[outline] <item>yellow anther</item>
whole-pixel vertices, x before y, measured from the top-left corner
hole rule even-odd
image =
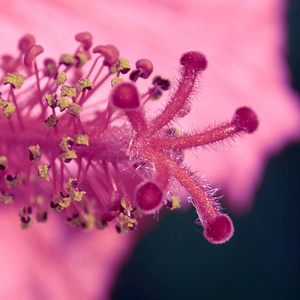
[[[96,229],[100,229],[100,230],[105,228],[106,226],[107,228],[107,222],[106,222],[99,217],[96,217],[95,220],[94,225]]]
[[[7,163],[7,158],[4,156],[0,156],[0,170],[5,170],[7,167],[8,161]]]
[[[67,218],[67,222],[70,226],[75,227],[80,227],[78,226],[84,227],[85,225],[85,221],[83,217],[79,214],[77,214],[70,218]]]
[[[80,69],[81,68],[82,68],[85,63],[86,65],[86,63],[88,60],[88,58],[86,54],[84,53],[79,52],[79,53],[76,54],[76,59],[77,57],[78,61],[76,65],[76,67]]]
[[[40,161],[41,157],[41,154],[39,145],[35,145],[37,146],[29,146],[28,149],[30,153],[29,159],[31,160],[29,161],[33,161],[37,162]]]
[[[62,192],[60,190],[54,197],[54,202],[64,208],[68,208],[66,207],[70,206],[71,202],[71,198],[67,196],[64,196]]]
[[[25,80],[24,76],[22,74],[18,73],[9,73],[4,77],[4,81],[3,84],[11,84],[14,88],[19,89],[21,88]]]
[[[124,197],[122,197],[121,200],[121,207],[126,211],[127,211],[127,207],[126,202]],[[130,202],[129,205],[129,210],[132,211],[133,209],[133,208]]]
[[[93,84],[90,80],[89,78],[86,78],[78,81],[78,86],[81,92],[83,92],[85,90],[91,90],[93,88]]]
[[[21,183],[21,179],[19,175],[12,176],[10,175],[5,175],[5,179],[7,186],[7,187],[11,189],[16,187]]]
[[[6,107],[9,102],[4,100],[0,97],[0,108],[2,108],[2,109]]]
[[[70,104],[69,100],[65,97],[61,97],[59,101],[57,102],[57,106],[59,107],[61,112],[70,106]]]
[[[39,194],[36,198],[36,203],[37,201],[38,205],[43,205],[45,201],[44,197],[40,195]]]
[[[86,194],[86,192],[77,189],[77,181],[76,177],[75,179],[70,178],[66,184],[66,188],[69,193],[70,197],[74,200],[79,202],[81,201],[84,194]]]
[[[32,225],[33,224],[31,211],[31,207],[27,207],[27,210],[24,205],[20,208],[19,213],[19,215],[21,223],[21,229],[25,229],[23,230],[29,229]]]
[[[74,59],[72,55],[68,54],[63,54],[60,56],[59,63],[61,64],[65,64],[63,65],[69,66],[73,64],[74,63]]]
[[[83,216],[84,222],[83,226],[84,230],[85,231],[89,231],[93,229],[95,225],[95,219],[93,215],[91,214],[86,214]]]
[[[121,212],[119,216],[119,222],[117,226],[117,228],[120,234],[126,234],[131,231],[135,229],[137,225],[137,220],[126,215],[122,212]]]
[[[59,145],[63,152],[64,153],[60,154],[61,159],[65,162],[69,162],[73,159],[77,158],[77,156],[75,150],[73,150],[72,145],[74,144],[74,140],[72,138],[68,137],[64,137]]]
[[[58,213],[62,212],[65,208],[58,204],[52,201],[53,202],[50,202],[49,206],[51,210]],[[55,200],[55,197],[54,198]]]
[[[130,71],[130,67],[131,69],[129,61],[125,58],[119,58],[117,62],[110,68],[110,72],[113,74],[120,72],[123,74],[125,74]]]
[[[64,72],[59,72],[56,76],[54,80],[58,86],[64,84],[67,79],[66,73]]]
[[[4,194],[1,190],[0,193],[0,203],[5,204],[9,204],[13,203],[14,196],[9,194]]]
[[[33,216],[29,215],[26,217],[21,217],[21,229],[26,230],[32,227],[33,223],[32,217]]]
[[[58,118],[56,115],[51,115],[48,119],[44,121],[43,125],[48,129],[51,129],[55,127],[59,119]]]
[[[123,81],[123,78],[117,77],[113,77],[111,81],[111,85],[113,86],[122,81]]]
[[[78,145],[82,145],[89,146],[89,139],[88,135],[84,134],[75,134],[74,136],[75,144]]]
[[[16,108],[16,106],[9,102],[7,102],[7,104],[4,108],[2,112],[2,116],[7,119],[11,119],[10,118],[14,112]]]
[[[70,105],[68,109],[67,108],[67,113],[68,113],[76,117],[78,117],[81,111],[82,111],[82,107],[79,105],[75,103],[70,103]]]
[[[45,94],[45,97],[49,106],[49,107],[54,108],[57,106],[57,96],[54,92],[53,94]]]
[[[47,221],[47,210],[43,209],[38,209],[37,213],[36,214],[36,220],[41,223],[43,223]]]
[[[68,163],[69,162],[73,159],[77,158],[77,156],[75,150],[70,150],[63,152],[60,156],[63,161]]]
[[[76,88],[73,88],[65,85],[61,87],[61,97],[68,96],[72,98],[75,98],[77,94],[76,92]]]
[[[177,196],[171,196],[171,204],[170,202],[168,206],[170,210],[173,210],[181,207],[180,202],[180,198]]]
[[[42,165],[38,166],[38,178],[45,179],[48,181],[50,181],[49,174],[49,168],[50,168],[48,164],[44,164],[46,165]]]
[[[67,151],[72,150],[72,145],[74,144],[74,140],[70,137],[63,137],[61,143],[59,144],[60,148],[64,151]]]

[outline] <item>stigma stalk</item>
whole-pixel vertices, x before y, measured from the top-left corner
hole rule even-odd
[[[19,206],[20,226],[25,230],[32,226],[34,217],[39,222],[46,222],[50,210],[66,219],[69,225],[87,230],[104,228],[110,224],[120,233],[127,233],[137,228],[139,219],[144,215],[156,213],[165,207],[172,210],[180,206],[178,197],[172,189],[175,181],[183,186],[189,194],[204,230],[204,236],[210,243],[221,244],[230,239],[234,230],[231,219],[221,211],[220,204],[184,164],[184,150],[202,147],[235,137],[244,133],[252,133],[258,128],[258,119],[252,108],[244,107],[237,109],[230,121],[201,132],[180,134],[174,127],[174,122],[189,113],[193,95],[196,90],[196,82],[207,67],[207,61],[202,53],[194,51],[187,52],[180,58],[181,74],[179,84],[162,111],[155,116],[148,116],[146,107],[161,97],[165,91],[171,89],[171,81],[160,76],[154,77],[148,91],[141,93],[138,87],[139,81],[150,78],[154,67],[151,61],[143,58],[136,61],[136,69],[131,70],[129,61],[119,56],[119,51],[114,45],[98,45],[93,48],[93,36],[88,32],[80,32],[74,38],[80,44],[73,54],[62,54],[58,60],[47,57],[41,65],[40,58],[45,48],[36,44],[33,35],[27,34],[19,40],[19,55],[16,59],[10,55],[3,55],[1,69],[3,74],[0,102],[1,115],[0,120],[0,203]],[[103,85],[111,79],[112,89],[106,95]],[[92,105],[93,98],[107,100]],[[90,106],[94,107],[88,116],[83,116]]]

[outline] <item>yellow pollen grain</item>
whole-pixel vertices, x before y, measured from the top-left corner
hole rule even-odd
[[[61,97],[59,101],[57,102],[57,106],[59,107],[61,112],[65,110],[67,108],[69,108],[70,104],[69,100],[65,97]]]
[[[7,119],[11,119],[10,118],[15,111],[16,107],[16,106],[9,102],[7,102],[7,104],[4,108],[2,114],[3,117]]]
[[[126,234],[131,231],[135,229],[137,225],[137,220],[133,219],[126,215],[125,215],[122,211],[119,216],[119,221],[118,226],[120,234]]]
[[[58,86],[64,84],[66,82],[67,78],[66,73],[64,72],[59,72],[54,80]]]
[[[118,73],[118,72],[125,73],[129,71],[131,67],[129,62],[126,58],[122,58],[120,57],[118,61],[110,68],[110,72],[113,74]]]
[[[48,181],[50,181],[49,174],[49,165],[47,164],[43,165],[38,166],[38,178],[44,179]]]
[[[172,208],[171,206],[170,210],[173,210],[181,207],[180,200],[181,199],[177,196],[172,196],[171,198],[172,204]]]
[[[93,84],[90,80],[89,78],[86,78],[78,81],[78,86],[81,92],[83,92],[85,90],[89,90],[93,89]]]
[[[91,214],[85,214],[83,217],[85,222],[83,223],[85,224],[84,231],[89,231],[93,229],[95,225],[95,219],[93,215]]]
[[[43,205],[45,201],[44,197],[40,195],[39,194],[36,198],[36,203],[37,201],[38,205]]]
[[[6,169],[8,164],[7,159],[5,156],[0,156],[0,170],[4,170]]]
[[[82,145],[89,146],[89,139],[88,135],[84,134],[75,134],[74,136],[74,140],[76,145]]]
[[[0,97],[0,108],[2,109],[6,107],[9,102],[4,100]]]
[[[56,115],[51,115],[46,121],[45,120],[43,124],[47,129],[51,129],[55,127],[59,119],[58,118]]]
[[[28,149],[30,153],[30,160],[36,162],[40,161],[41,157],[40,146],[38,145],[34,146],[29,146]]]
[[[112,77],[111,84],[113,86],[122,81],[123,81],[123,78],[118,77],[114,77],[113,79]]]
[[[72,55],[68,54],[63,54],[60,56],[59,63],[61,64],[65,64],[63,65],[69,66],[73,64],[74,62],[74,57]]]
[[[80,69],[81,68],[87,63],[88,59],[87,55],[84,53],[80,52],[76,54],[76,59],[77,57],[78,61],[76,65],[76,67]]]
[[[19,175],[14,176],[16,177],[12,177],[9,175],[5,175],[5,179],[7,186],[7,187],[11,189],[16,187],[21,183],[21,179]]]
[[[47,103],[50,106],[48,107],[55,108],[57,105],[57,97],[55,93],[51,94],[45,94],[45,96]]]
[[[14,88],[19,89],[21,88],[25,80],[24,76],[22,74],[18,73],[9,73],[4,77],[4,81],[3,84],[11,84]]]
[[[71,87],[64,85],[61,88],[61,97],[70,96],[68,97],[75,98],[77,94],[76,92],[76,88]]]
[[[69,145],[74,144],[74,140],[70,137],[63,137],[62,140],[59,145],[60,147],[63,151],[67,151],[70,150]]]
[[[69,206],[70,206],[71,202],[71,198],[69,197],[64,197],[61,192],[59,192],[55,195],[54,199],[55,203],[60,205],[61,207],[66,208]]]
[[[81,111],[82,113],[82,109],[81,106],[77,105],[79,104],[74,103],[70,103],[70,105],[68,109],[67,108],[67,113],[68,113],[76,117],[78,117],[80,113]]]
[[[9,204],[13,203],[14,196],[12,195],[8,195],[4,194],[1,190],[0,192],[0,203],[5,204]]]
[[[121,200],[121,207],[126,211],[127,211],[127,207],[126,202],[124,197],[122,197]],[[133,208],[130,202],[129,205],[129,210],[132,211],[133,209]]]
[[[75,179],[70,178],[66,184],[66,188],[69,193],[71,198],[76,201],[79,202],[83,199],[82,198],[86,192],[84,191],[80,191],[74,188],[73,185],[74,182],[78,182],[77,181],[76,177]]]

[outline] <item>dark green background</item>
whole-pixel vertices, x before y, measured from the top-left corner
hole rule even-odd
[[[230,242],[219,246],[210,245],[202,236],[202,229],[193,224],[196,216],[193,208],[187,212],[171,213],[165,216],[152,231],[147,234],[139,243],[131,259],[124,268],[119,278],[112,296],[113,300],[162,299],[277,299],[300,299],[300,165],[300,144],[294,144],[285,149],[280,155],[270,160],[265,171],[263,182],[256,195],[255,205],[251,213],[244,217],[238,218],[233,218],[236,230],[235,234]],[[289,51],[287,58],[292,74],[292,87],[300,92],[300,0],[291,0],[287,19],[289,30]]]

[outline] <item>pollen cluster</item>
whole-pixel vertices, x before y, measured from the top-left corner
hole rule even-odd
[[[119,51],[114,45],[98,45],[93,47],[93,37],[88,31],[76,34],[75,39],[79,44],[73,54],[63,53],[57,58],[41,58],[44,48],[36,43],[35,38],[29,34],[24,35],[18,42],[19,56],[3,55],[1,64],[0,125],[0,203],[18,206],[21,228],[27,229],[35,222],[46,222],[51,213],[61,215],[69,225],[87,230],[104,228],[110,224],[121,234],[135,230],[142,215],[154,214],[165,207],[172,210],[180,206],[180,200],[173,186],[178,183],[186,190],[197,213],[199,221],[204,228],[204,236],[210,243],[219,244],[229,240],[234,231],[231,219],[221,211],[221,207],[212,194],[184,164],[184,150],[209,145],[245,133],[252,133],[258,128],[258,118],[251,108],[245,107],[237,109],[231,121],[220,124],[205,131],[181,134],[174,126],[174,122],[189,113],[193,94],[195,94],[197,81],[207,67],[206,57],[199,52],[189,51],[180,58],[181,70],[179,83],[162,111],[154,115],[147,114],[147,106],[162,97],[163,93],[171,88],[171,81],[160,76],[154,76],[147,91],[139,92],[138,81],[150,79],[154,67],[150,60],[143,58],[136,61],[135,69],[131,70],[130,62],[119,55]],[[90,105],[94,108],[87,118],[82,115]],[[112,88],[108,93],[103,87],[109,80]],[[96,95],[97,103],[91,101]]]

